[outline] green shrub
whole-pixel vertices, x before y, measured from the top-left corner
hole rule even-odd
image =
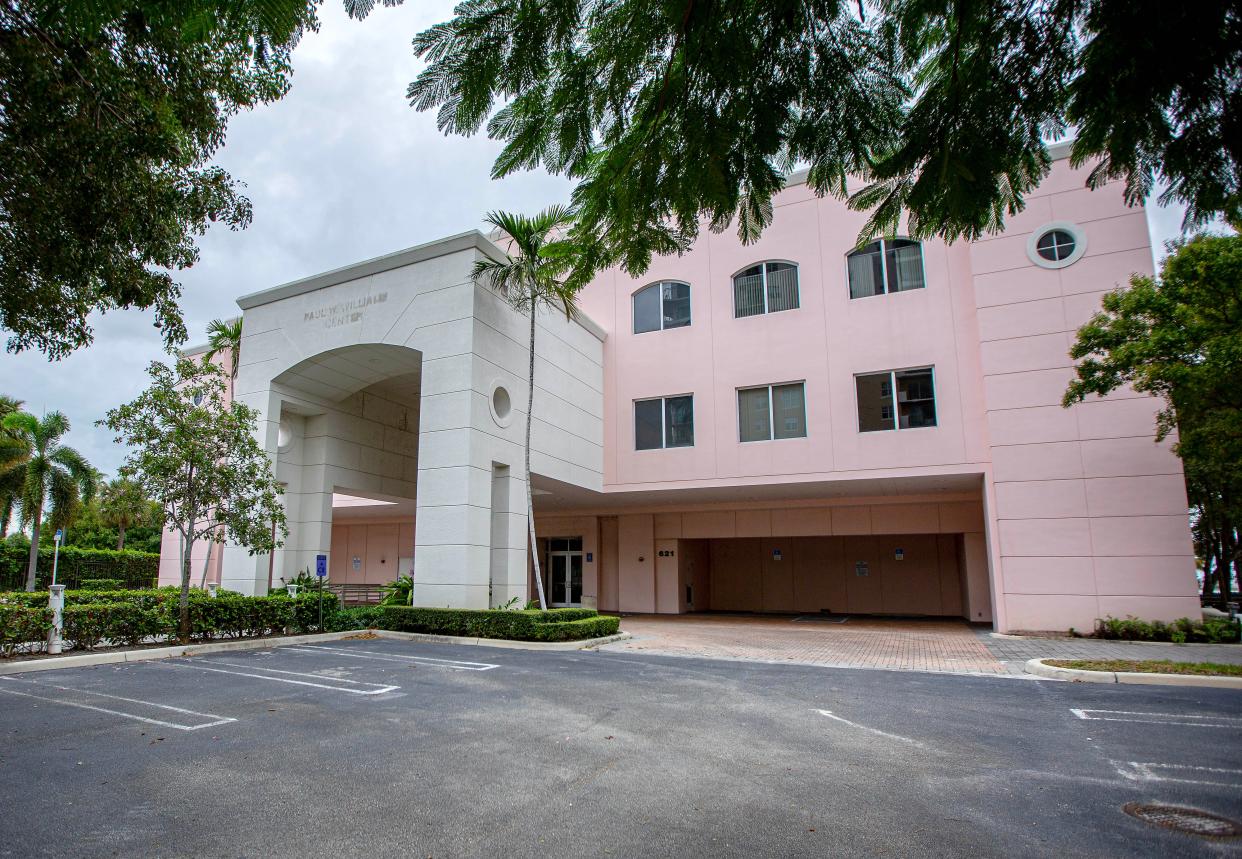
[[[63,614],[63,638],[70,647],[91,650],[99,646],[134,645],[175,638],[179,627],[179,589],[172,588],[141,590],[97,591],[66,591],[66,603]],[[317,593],[291,600],[287,595],[254,598],[224,591],[214,598],[194,589],[190,594],[189,608],[192,638],[201,640],[282,634],[287,631],[308,632],[318,629],[319,607]],[[47,593],[0,593],[0,651],[9,656],[20,649],[38,649],[46,637],[51,618]],[[339,612],[335,594],[323,593],[324,626]]]
[[[114,602],[66,606],[63,611],[63,638],[75,648],[91,650],[102,643],[113,645],[137,645],[152,637],[158,638],[169,634],[172,630],[167,613],[158,609],[144,608],[131,603]]]
[[[358,606],[336,610],[330,617],[325,609],[325,631],[335,632],[377,628],[381,627],[383,616],[383,608],[377,606]]]
[[[45,607],[41,608],[33,608],[20,605],[0,605],[0,653],[7,657],[17,652],[41,649],[51,628],[52,616],[51,611]]]
[[[1196,643],[1230,643],[1239,641],[1239,627],[1238,622],[1223,618],[1200,620],[1181,618],[1169,623],[1158,621],[1146,621],[1129,616],[1123,619],[1108,617],[1096,621],[1095,637],[1110,640],[1191,642]]]
[[[578,640],[616,633],[619,623],[618,618],[601,616],[592,609],[567,609],[508,611],[382,606],[381,611],[381,628],[389,630],[455,636],[535,641],[557,641]]]
[[[92,591],[111,591],[123,589],[123,583],[122,579],[109,578],[88,578],[80,580],[79,590]]]
[[[158,577],[159,555],[145,552],[84,549],[73,547],[61,547],[57,564],[57,582],[71,588],[79,588],[83,580],[109,578],[119,580],[122,587],[150,587]],[[6,542],[0,543],[0,589],[24,589],[28,562],[28,545]],[[50,583],[54,557],[52,550],[41,550],[37,561],[36,588],[45,590]]]

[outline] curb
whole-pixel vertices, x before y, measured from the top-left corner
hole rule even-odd
[[[1025,664],[1025,672],[1043,677],[1062,681],[1133,685],[1137,684],[1242,689],[1242,677],[1188,675],[1135,672],[1113,672],[1063,668],[1044,664],[1044,659],[1030,659]]]
[[[272,636],[261,638],[162,647],[133,650],[93,652],[0,664],[0,676],[37,671],[155,660],[178,657],[189,657],[221,652],[267,649],[288,645],[340,640],[358,631],[349,631],[288,636]]]
[[[590,649],[614,642],[629,639],[632,635],[626,632],[619,632],[613,635],[590,639],[562,642],[529,642],[513,640],[449,636],[442,635],[381,630],[369,630],[379,637],[387,639],[449,644],[465,646],[478,646],[499,648],[550,651],[572,651]]]
[[[587,649],[630,638],[630,633],[620,632],[611,636],[567,642],[527,642],[499,639],[484,639],[377,630],[354,630],[348,631],[213,642],[133,650],[93,652],[14,662],[0,662],[0,676],[40,671],[187,657],[223,652],[268,649],[285,646],[349,639],[361,633],[371,632],[381,638],[398,640],[517,649],[555,651],[571,651]]]

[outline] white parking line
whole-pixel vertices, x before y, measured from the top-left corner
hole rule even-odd
[[[1202,785],[1242,788],[1242,770],[1151,762],[1131,762],[1111,761],[1118,774],[1129,781],[1148,782],[1171,782]],[[1174,774],[1162,775],[1160,771],[1169,771]]]
[[[75,701],[35,694],[1,686],[0,692],[72,707],[100,712],[159,726],[184,731],[193,731],[209,727],[213,727],[237,721],[235,718],[202,713],[183,708],[77,688],[41,683],[34,681],[24,681],[11,677],[0,677],[0,680],[21,683],[30,687],[55,689],[68,692],[88,695],[131,703],[186,715],[203,717],[212,721],[190,725],[184,725]]]
[[[227,674],[303,686],[319,688],[351,694],[370,696],[382,694],[400,689],[397,685],[384,685],[347,680],[340,678],[326,678],[320,675],[298,672],[282,671],[278,673],[306,677],[313,677],[320,680],[330,679],[335,682],[363,686],[375,686],[375,689],[355,689],[321,683],[274,676],[270,673],[264,674],[210,667],[206,665],[183,662],[167,661],[167,666]],[[258,668],[251,668],[255,670],[276,673],[276,669]],[[227,665],[231,663],[213,663]],[[249,668],[252,666],[239,666]]]
[[[1223,728],[1242,729],[1242,718],[1228,716],[1175,713],[1161,713],[1071,708],[1070,712],[1080,719],[1086,720],[1159,724],[1192,727]]]
[[[926,748],[925,744],[919,741],[906,737],[889,733],[854,722],[839,716],[829,710],[819,709],[815,709],[814,711],[824,716],[852,727],[878,735],[887,738],[896,740],[921,748]]]
[[[302,652],[326,652],[354,656],[361,659],[369,659],[381,661],[408,662],[426,663],[431,666],[460,670],[483,671],[501,667],[494,664],[408,655],[358,650],[350,648],[337,648],[314,645],[289,646],[281,649]]]

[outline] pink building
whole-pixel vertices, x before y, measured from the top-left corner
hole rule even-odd
[[[1200,610],[1180,461],[1153,440],[1155,400],[1129,392],[1064,410],[1059,402],[1073,373],[1068,353],[1076,329],[1098,309],[1102,294],[1154,268],[1145,212],[1125,205],[1117,185],[1091,192],[1060,152],[1052,173],[1002,234],[971,243],[914,242],[895,237],[854,249],[864,218],[833,199],[818,199],[797,175],[776,199],[774,222],[755,246],[742,246],[734,235],[705,233],[685,256],[656,259],[641,279],[605,271],[580,296],[581,320],[541,318],[535,410],[534,484],[537,528],[550,601],[624,612],[736,611],[951,616],[1010,630],[1085,629],[1107,615],[1171,620]],[[485,238],[469,234],[242,298],[246,329],[238,391],[269,416],[272,448],[320,433],[339,441],[326,401],[364,416],[369,402],[407,402],[403,428],[416,439],[388,438],[378,449],[404,452],[417,463],[388,459],[406,484],[313,473],[316,512],[290,519],[320,523],[267,564],[282,572],[302,568],[314,550],[331,554],[333,582],[389,580],[409,565],[426,604],[494,605],[531,592],[523,564],[520,464],[510,447],[525,399],[525,349],[520,320],[502,320],[484,288],[468,284],[474,362],[456,431],[473,433],[449,456],[430,368],[438,367],[432,333],[402,335],[421,363],[417,372],[385,352],[380,374],[339,383],[340,361],[314,379],[304,368],[330,366],[324,355],[396,341],[357,320],[358,332],[287,357],[270,340],[266,309],[295,300],[311,324],[306,297],[344,284],[377,296],[377,278],[431,261],[500,253]],[[447,472],[461,467],[477,472],[459,507]],[[375,507],[327,505],[325,493],[373,500]],[[483,355],[512,324],[502,359]],[[258,581],[253,560],[238,581]]]

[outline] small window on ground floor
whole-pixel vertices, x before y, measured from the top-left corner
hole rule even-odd
[[[937,426],[933,368],[923,368],[858,375],[856,381],[859,424],[859,432],[932,427]]]

